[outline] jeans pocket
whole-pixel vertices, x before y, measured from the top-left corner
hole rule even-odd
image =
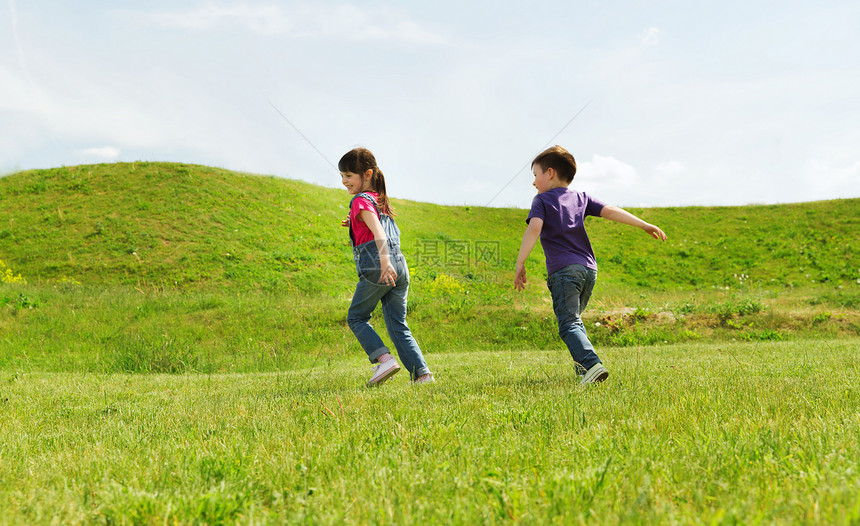
[[[360,278],[374,284],[379,284],[381,277],[381,266],[379,260],[375,258],[367,257],[362,256],[360,259],[357,266],[358,274],[359,278]]]
[[[397,254],[392,257],[392,263],[397,274],[397,281],[405,280],[408,285],[410,276],[407,263],[403,254]]]
[[[566,275],[552,276],[548,283],[552,297],[554,310],[559,322],[569,322],[578,320],[580,313],[580,291],[582,290],[585,280],[585,275]]]

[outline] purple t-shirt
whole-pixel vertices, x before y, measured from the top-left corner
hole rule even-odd
[[[548,275],[566,266],[573,264],[580,264],[597,271],[596,259],[585,229],[585,216],[599,216],[603,208],[606,204],[589,196],[583,192],[575,191],[565,187],[558,187],[535,196],[526,223],[533,218],[540,218],[543,222],[540,238],[545,256]]]

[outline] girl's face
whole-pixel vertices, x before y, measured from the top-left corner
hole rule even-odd
[[[341,172],[342,183],[351,195],[355,195],[368,189],[373,170],[367,170],[364,175],[350,172]]]

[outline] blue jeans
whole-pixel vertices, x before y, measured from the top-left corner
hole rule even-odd
[[[588,338],[581,316],[587,305],[596,282],[597,271],[576,264],[564,267],[553,273],[548,277],[547,284],[553,298],[553,308],[558,321],[559,335],[566,344],[579,372],[590,369],[594,365],[601,362]]]
[[[402,365],[409,371],[413,380],[431,372],[426,363],[422,353],[405,320],[409,282],[409,273],[406,261],[397,244],[389,243],[392,264],[398,276],[394,287],[379,283],[381,268],[378,251],[374,240],[354,248],[356,264],[359,280],[348,313],[347,321],[351,329],[368,356],[371,363],[377,362],[378,357],[390,352],[369,322],[373,311],[381,300],[384,319],[388,333],[396,349]]]

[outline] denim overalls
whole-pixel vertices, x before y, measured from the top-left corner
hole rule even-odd
[[[372,203],[377,212],[381,224],[386,237],[392,264],[399,276],[401,272],[396,263],[397,258],[404,259],[400,249],[400,231],[393,218],[381,212],[376,201],[373,196],[367,193],[359,193],[350,200],[350,210],[355,199],[362,197]],[[363,276],[362,269],[368,274],[366,279],[372,279],[368,272],[377,272],[376,278],[373,282],[378,284],[380,269],[378,248],[374,240],[356,246],[352,226],[350,226],[349,233],[357,272],[359,277]],[[405,265],[405,258],[402,263]]]
[[[369,322],[373,311],[381,300],[385,325],[403,366],[409,371],[413,380],[430,372],[422,353],[405,320],[409,281],[409,273],[405,258],[400,249],[400,231],[392,217],[381,212],[373,196],[366,193],[359,193],[350,202],[350,211],[355,198],[364,197],[374,205],[386,237],[391,263],[397,275],[395,286],[380,283],[381,271],[380,258],[375,240],[370,241],[356,246],[351,224],[349,230],[356,268],[359,279],[348,313],[348,324],[365,351],[371,363],[375,363],[378,357],[390,352]]]

